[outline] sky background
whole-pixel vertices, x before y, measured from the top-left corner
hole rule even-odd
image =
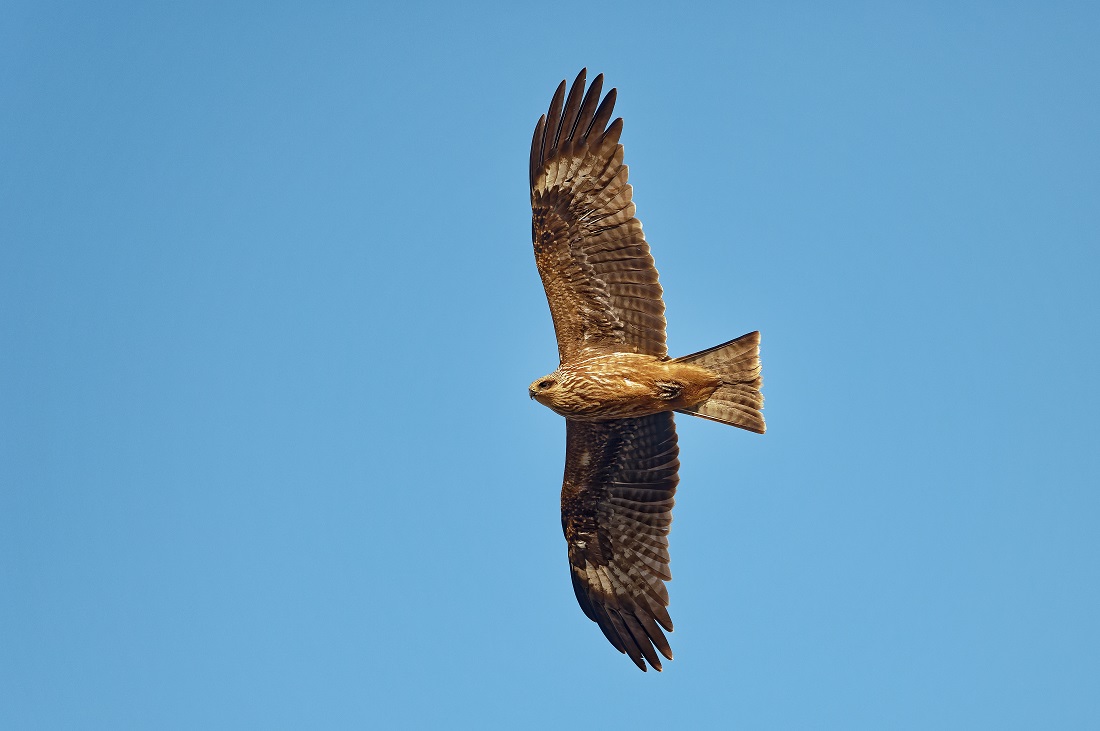
[[[811,3],[676,5],[634,2],[522,4],[63,3],[5,2],[0,28],[0,708],[4,729],[473,728],[1015,729],[1100,727],[1100,386],[1100,43],[1100,11],[1094,3]],[[574,602],[558,514],[565,424],[526,396],[526,384],[557,366],[553,329],[530,249],[527,165],[530,134],[559,81],[585,66],[617,87],[635,199],[665,287],[671,353],[684,354],[760,329],[769,431],[764,437],[680,416],[681,481],[671,538],[674,663],[644,675],[612,648]]]

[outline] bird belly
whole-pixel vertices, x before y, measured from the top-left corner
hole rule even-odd
[[[548,406],[561,415],[578,420],[600,420],[636,417],[693,406],[706,400],[718,386],[719,379],[708,370],[694,365],[661,360],[653,356],[633,354],[613,354],[587,360],[561,369],[563,392]]]

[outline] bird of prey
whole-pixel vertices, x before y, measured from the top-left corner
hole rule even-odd
[[[662,667],[657,652],[672,660],[671,648],[662,630],[673,631],[664,582],[670,579],[668,541],[679,463],[673,411],[764,433],[758,331],[683,358],[667,356],[662,286],[636,213],[621,143],[622,118],[610,122],[616,97],[614,88],[601,101],[602,73],[585,92],[586,70],[582,70],[568,92],[564,79],[534,131],[530,156],[533,248],[555,327],[560,361],[558,369],[530,384],[529,396],[566,418],[567,444],[560,510],[573,587],[581,608],[615,647],[643,670]]]

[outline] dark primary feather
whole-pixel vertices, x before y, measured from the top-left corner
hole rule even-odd
[[[674,629],[667,610],[668,595],[663,582],[670,579],[667,535],[670,527],[679,466],[677,438],[672,414],[665,412],[643,417],[596,422],[567,421],[567,454],[561,501],[562,518],[575,594],[585,614],[598,625],[612,645],[630,657],[644,672],[647,663],[659,671],[662,666],[657,651],[672,660],[672,651],[662,631]]]
[[[598,103],[604,77],[598,75],[584,95],[585,74],[582,69],[566,97],[566,82],[560,83],[546,115],[539,119],[532,139],[530,173],[532,212],[532,235],[536,261],[544,285],[556,331],[560,357],[563,362],[586,350],[632,352],[667,356],[662,291],[655,266],[637,218],[619,136],[623,127],[621,117],[608,124],[616,101],[614,88]]]

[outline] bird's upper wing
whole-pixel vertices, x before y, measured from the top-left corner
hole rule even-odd
[[[585,615],[597,623],[610,642],[645,671],[647,662],[659,671],[661,664],[654,647],[671,660],[671,649],[660,627],[672,632],[673,626],[667,610],[668,596],[663,581],[671,579],[667,546],[679,466],[677,438],[672,413],[666,412],[637,418],[592,422],[567,420],[567,455],[561,502],[562,518],[574,590]]]
[[[627,182],[628,169],[623,163],[623,147],[618,143],[623,121],[618,117],[608,126],[617,93],[612,89],[598,105],[603,78],[598,75],[585,94],[585,71],[581,70],[566,99],[566,81],[559,85],[547,114],[541,117],[533,134],[530,162],[530,180],[533,215],[532,234],[536,261],[548,299],[557,336],[560,357],[563,362],[586,349],[666,355],[664,306],[658,276],[632,202],[632,188]]]

